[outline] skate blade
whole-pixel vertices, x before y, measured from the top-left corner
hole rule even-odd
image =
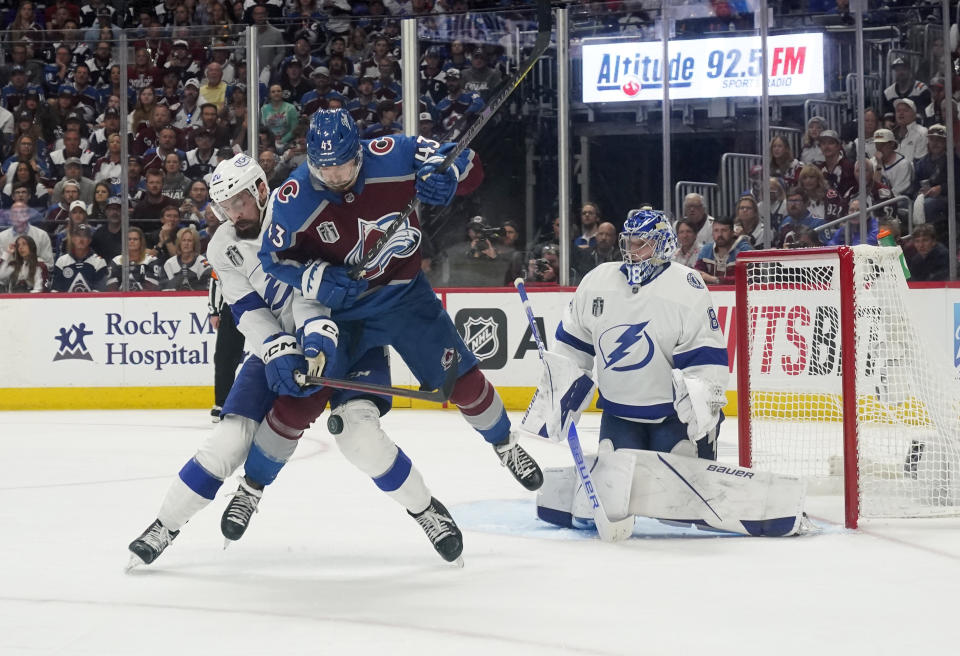
[[[228,539],[230,538],[225,538],[224,543],[223,550],[227,550],[227,548],[235,541]]]
[[[131,554],[130,558],[127,564],[124,569],[124,573],[128,574],[135,569],[142,566],[147,565],[144,561],[135,554]]]
[[[451,561],[451,564],[455,566],[456,568],[461,569],[464,567],[464,561],[462,556],[461,556],[456,559],[457,560]]]

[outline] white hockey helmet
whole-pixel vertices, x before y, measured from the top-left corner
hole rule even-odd
[[[218,164],[211,178],[209,193],[212,202],[211,207],[222,223],[230,220],[230,215],[227,209],[227,202],[244,191],[251,194],[261,212],[266,209],[266,201],[261,203],[259,189],[259,185],[261,181],[269,188],[266,174],[256,160],[245,154],[239,153],[230,159],[222,161]]]

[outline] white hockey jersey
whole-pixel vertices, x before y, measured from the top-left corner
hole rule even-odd
[[[219,280],[223,297],[230,306],[236,325],[245,338],[245,349],[260,357],[264,340],[279,332],[295,333],[297,328],[308,318],[327,313],[325,307],[315,301],[308,301],[286,284],[265,273],[258,257],[260,237],[248,240],[238,238],[233,225],[227,221],[218,228],[208,245],[206,255]]]
[[[673,262],[651,280],[639,286],[629,284],[619,262],[599,264],[581,281],[557,330],[555,351],[571,358],[587,371],[596,365],[596,378],[604,411],[628,420],[658,422],[674,414],[672,369],[682,370],[686,376],[700,377],[725,389],[729,378],[727,351],[711,297],[698,271]]]

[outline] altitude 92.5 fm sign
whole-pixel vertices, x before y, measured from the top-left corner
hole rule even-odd
[[[762,50],[759,36],[669,41],[668,61],[669,97],[675,99],[691,99],[761,95]],[[663,99],[662,43],[653,42],[584,43],[582,48],[583,102],[618,102]],[[767,49],[770,55],[768,73],[768,94],[777,96],[824,93],[823,39],[821,34],[803,33],[769,36]]]

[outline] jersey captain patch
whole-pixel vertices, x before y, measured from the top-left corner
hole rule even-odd
[[[598,340],[598,353],[603,359],[604,367],[619,372],[636,370],[644,367],[652,360],[655,350],[653,340],[646,330],[649,321],[636,324],[622,324],[609,328],[602,333]]]

